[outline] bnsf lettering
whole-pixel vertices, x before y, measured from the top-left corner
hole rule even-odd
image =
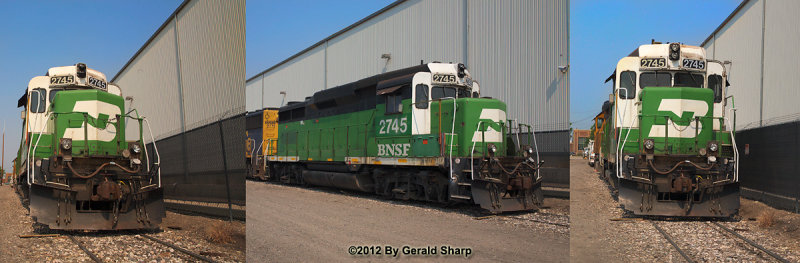
[[[410,148],[410,144],[378,144],[378,156],[396,156],[401,157],[408,156],[408,152]]]

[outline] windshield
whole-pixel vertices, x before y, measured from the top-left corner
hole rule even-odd
[[[668,87],[672,86],[671,78],[671,74],[667,72],[645,72],[640,74],[640,88],[651,87]]]
[[[704,80],[703,75],[699,74],[694,74],[686,72],[676,72],[674,79],[675,80],[674,87],[690,87],[703,88]]]
[[[49,94],[49,98],[48,98],[50,103],[52,103],[55,97],[56,93],[57,93],[62,90],[60,89],[54,89],[50,90]]]
[[[436,100],[449,97],[454,98],[467,98],[471,97],[470,90],[464,87],[456,86],[434,86],[431,90],[431,100]]]
[[[705,79],[703,73],[692,73],[683,71],[677,72],[671,72],[657,71],[655,72],[642,72],[640,75],[640,88],[651,87],[686,87],[703,88]]]

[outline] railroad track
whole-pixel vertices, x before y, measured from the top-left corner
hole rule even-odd
[[[759,250],[764,252],[772,257],[777,260],[784,263],[789,263],[789,261],[779,255],[768,249],[739,234],[733,230],[717,222],[712,221],[707,223],[715,225],[720,229],[726,232],[739,239],[744,241],[753,247],[757,248]]]
[[[563,227],[569,228],[570,227],[568,223],[566,223],[554,222],[540,219],[532,218],[526,218],[511,216],[507,216],[507,218],[511,218],[515,219],[528,221],[540,223],[553,225]]]
[[[651,220],[651,223],[658,231],[679,253],[687,262],[691,263],[695,263],[696,261],[692,258],[682,249],[677,244],[670,235],[665,232],[656,222]]]
[[[756,249],[765,253],[780,262],[789,263],[789,261],[772,251],[739,234],[733,230],[715,221],[706,221],[705,223],[720,232],[724,236],[731,237],[743,241]],[[648,220],[656,229],[675,249],[687,262],[693,263],[698,261],[693,258],[683,249],[679,246],[672,236],[671,236],[653,220]]]
[[[144,238],[141,240],[148,240],[164,246],[166,246],[191,257],[199,261],[212,263],[216,263],[216,261],[201,255],[185,249],[175,245],[169,242],[156,238],[146,234],[138,235]],[[103,263],[102,259],[101,259],[94,253],[85,246],[82,242],[72,235],[68,235],[69,239],[79,247],[89,257],[96,263]]]

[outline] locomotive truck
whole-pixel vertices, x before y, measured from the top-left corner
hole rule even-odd
[[[14,163],[15,187],[22,200],[27,206],[34,221],[48,226],[52,229],[73,230],[108,230],[157,228],[165,215],[157,149],[150,133],[153,150],[149,152],[142,138],[143,122],[149,127],[147,120],[140,117],[134,108],[126,112],[121,90],[117,85],[108,83],[104,74],[79,63],[72,66],[50,68],[45,76],[38,76],[31,79],[25,92],[18,102],[18,107],[23,107],[21,114],[23,124],[20,146]],[[126,124],[138,125],[138,140],[126,140]]]
[[[602,175],[617,192],[618,198],[624,209],[638,215],[705,217],[728,217],[737,213],[739,208],[738,157],[734,135],[733,105],[727,108],[728,97],[726,97],[727,77],[723,63],[707,58],[704,48],[676,43],[663,44],[655,43],[641,46],[628,56],[618,61],[615,72],[605,81],[613,81],[613,91],[596,120],[597,127],[602,129],[598,143],[601,147],[599,164]]]
[[[532,127],[506,119],[506,104],[496,99],[480,97],[480,87],[463,64],[445,63],[428,63],[377,75],[315,93],[301,102],[291,102],[279,109],[278,122],[277,153],[268,156],[268,165],[272,179],[286,183],[307,184],[334,187],[373,193],[391,198],[429,201],[447,203],[475,203],[492,212],[531,210],[541,205],[543,198],[539,168],[542,163],[539,159]]]

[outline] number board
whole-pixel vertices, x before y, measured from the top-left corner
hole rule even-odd
[[[70,75],[66,75],[68,76],[52,76],[50,79],[50,85],[62,85],[73,84],[75,83],[74,76]]]
[[[433,77],[433,82],[442,83],[455,83],[456,81],[456,79],[454,75],[444,74],[434,74]]]
[[[682,67],[684,68],[695,69],[704,70],[705,68],[705,61],[701,60],[687,59],[683,59],[682,63]]]
[[[402,135],[406,134],[409,130],[409,124],[406,116],[401,117],[382,119],[377,122],[377,128],[376,126],[378,136],[393,135]]]
[[[95,78],[91,76],[89,76],[88,79],[88,83],[89,85],[102,90],[106,91],[107,89],[107,82],[101,79]]]
[[[666,62],[665,58],[642,58],[640,63],[640,67],[643,68],[665,68],[666,66]]]

